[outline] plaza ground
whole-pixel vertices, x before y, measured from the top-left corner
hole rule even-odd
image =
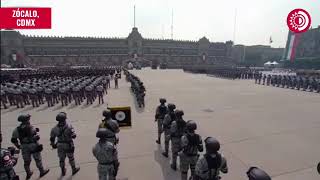
[[[142,109],[137,108],[133,95],[129,92],[130,85],[123,77],[119,82],[119,89],[114,89],[114,83],[104,100],[111,106],[132,106],[133,127],[128,129],[122,129],[119,136],[121,141],[118,146],[120,162],[120,168],[118,179],[141,180],[180,180],[180,172],[171,170],[169,166],[170,161],[161,155],[162,148],[156,144],[157,130],[154,120],[155,109],[159,102],[159,97],[165,97],[167,101],[175,103],[178,109],[185,111],[184,120],[195,120],[198,124],[198,132],[202,137],[213,136],[220,140],[222,144],[221,152],[225,155],[228,161],[229,171],[228,175],[222,175],[222,180],[246,180],[245,172],[251,166],[257,166],[262,168],[270,174],[274,180],[318,180],[320,176],[316,173],[316,165],[320,160],[319,154],[320,150],[320,94],[259,85],[249,80],[230,80],[211,77],[201,74],[185,73],[181,70],[154,70],[148,69],[130,71],[142,79],[146,87],[146,107]],[[97,99],[93,105],[88,106],[84,103],[80,106],[75,106],[74,102],[66,107],[61,107],[61,104],[48,108],[45,104],[35,109],[29,106],[22,109],[13,108],[1,110],[1,119],[4,142],[3,146],[9,146],[12,130],[18,125],[17,116],[21,113],[30,113],[32,117],[32,123],[39,128],[41,137],[40,142],[44,144],[43,157],[44,165],[51,169],[50,173],[42,179],[71,179],[78,180],[97,179],[96,162],[92,154],[92,148],[97,141],[95,135],[98,125],[102,119],[102,112],[107,105],[98,105]],[[62,111],[68,112],[68,116],[78,135],[75,141],[76,148],[75,153],[76,162],[80,165],[81,169],[79,173],[72,177],[70,167],[68,163],[68,174],[63,178],[59,178],[60,174],[59,162],[56,151],[51,149],[49,139],[50,129],[56,124],[55,117],[57,113]],[[21,154],[16,170],[23,180],[25,176],[22,161]],[[35,170],[32,180],[38,179],[39,172]],[[31,167],[36,170],[34,160]]]

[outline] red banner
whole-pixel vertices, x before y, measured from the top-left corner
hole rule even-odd
[[[0,8],[0,29],[51,29],[51,8],[22,8],[17,7],[13,8]]]

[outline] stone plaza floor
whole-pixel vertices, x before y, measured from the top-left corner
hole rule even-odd
[[[135,70],[131,71],[143,81],[147,89],[145,101],[147,106],[143,109],[139,109],[136,105],[135,100],[129,89],[131,85],[122,78],[119,82],[119,89],[114,89],[113,83],[108,95],[104,97],[110,107],[115,106],[131,106],[133,126],[128,129],[122,129],[119,136],[121,141],[118,146],[120,162],[119,180],[180,180],[180,172],[171,170],[169,166],[170,161],[161,155],[162,147],[156,144],[157,130],[154,120],[155,109],[159,102],[159,97],[165,97],[168,102],[176,103],[177,109],[185,110],[184,120],[195,120],[198,124],[198,132],[202,137],[213,136],[220,140],[222,146],[221,151],[228,160],[229,173],[221,176],[223,180],[246,180],[245,172],[251,166],[258,166],[270,174],[274,180],[319,180],[320,176],[316,170],[316,165],[320,160],[320,94],[280,88],[257,85],[251,80],[230,80],[211,77],[201,74],[185,73],[181,70],[152,70],[147,68],[139,71]],[[102,112],[108,105],[98,105],[97,99],[93,105],[88,106],[84,103],[80,106],[75,106],[74,102],[66,107],[61,107],[61,104],[48,108],[46,104],[36,108],[28,106],[21,110],[14,107],[7,109],[1,109],[1,119],[4,142],[2,146],[9,146],[12,130],[18,125],[17,116],[21,113],[31,113],[32,124],[40,128],[41,142],[45,146],[42,153],[44,165],[51,169],[50,173],[42,179],[70,179],[79,180],[98,179],[96,167],[97,163],[92,154],[92,148],[98,140],[95,136],[98,125],[102,119]],[[49,141],[50,130],[56,123],[55,117],[57,112],[66,111],[69,119],[77,133],[75,157],[82,170],[72,178],[70,167],[67,160],[68,172],[64,178],[60,178],[60,169],[56,150],[52,150]],[[16,170],[23,180],[25,176],[21,154]],[[32,180],[38,179],[39,174],[32,160],[32,167],[35,171]]]

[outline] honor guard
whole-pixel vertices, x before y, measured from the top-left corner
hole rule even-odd
[[[169,105],[168,103],[168,112],[165,116],[163,122],[163,128],[165,140],[165,150],[162,154],[163,156],[168,157],[169,146],[170,138],[170,131],[171,123],[176,119],[174,111],[176,107],[175,105],[170,103]]]
[[[24,162],[24,166],[26,173],[27,174],[26,179],[30,179],[33,173],[30,169],[31,159],[32,155],[36,163],[36,165],[40,172],[40,177],[42,177],[46,175],[49,171],[49,169],[44,169],[42,162],[41,152],[43,149],[43,145],[38,142],[40,138],[39,133],[38,135],[39,129],[34,127],[30,124],[30,117],[32,117],[28,114],[23,114],[18,117],[18,121],[21,122],[20,126],[14,129],[12,136],[11,141],[17,148],[22,150],[22,155]]]
[[[72,168],[72,175],[76,174],[80,169],[79,167],[76,167],[76,165],[74,157],[74,152],[75,148],[73,140],[74,139],[76,138],[76,134],[72,125],[66,122],[67,116],[65,112],[60,112],[56,117],[56,121],[58,121],[58,124],[53,128],[52,128],[50,136],[50,143],[53,149],[57,149],[59,159],[59,163],[61,170],[61,175],[64,176],[66,175],[65,160],[67,156],[69,158],[69,162]],[[57,142],[55,142],[56,137],[57,138]]]
[[[3,180],[19,180],[19,176],[17,176],[13,168],[17,163],[18,159],[19,150],[17,150],[13,147],[9,147],[8,149],[2,148],[0,150],[0,179]],[[2,142],[2,134],[0,134],[0,145]]]
[[[104,118],[100,124],[98,128],[103,128],[107,129],[108,135],[106,139],[108,140],[106,141],[112,142],[114,144],[118,144],[119,139],[118,139],[117,135],[120,131],[118,122],[117,121],[112,119],[111,117],[112,115],[110,110],[108,109],[106,110],[104,110],[102,114],[104,117]]]
[[[187,176],[189,168],[190,166],[191,174],[191,178],[193,178],[195,174],[195,167],[199,156],[199,152],[203,152],[203,148],[202,139],[200,135],[195,133],[196,128],[197,130],[197,125],[195,121],[191,120],[188,120],[186,124],[186,134],[182,136],[181,141],[182,150],[179,153],[180,160],[181,180],[187,180]]]
[[[160,105],[156,108],[155,121],[157,121],[158,131],[158,140],[157,138],[156,143],[161,144],[161,135],[163,131],[163,128],[162,130],[164,116],[167,114],[168,110],[168,109],[165,103],[166,103],[166,99],[162,98],[160,98]]]
[[[212,137],[209,137],[205,139],[205,144],[206,152],[198,161],[196,165],[196,171],[195,180],[218,180],[222,177],[219,176],[220,172],[224,173],[228,173],[227,161],[226,160],[222,154],[218,152],[220,148],[220,144],[219,141]]]
[[[250,180],[271,180],[271,177],[264,171],[256,167],[250,167],[248,171],[247,170],[247,175],[249,179]]]
[[[99,128],[96,134],[96,137],[99,138],[99,142],[93,147],[92,151],[95,158],[97,159],[98,163],[97,169],[99,177],[99,180],[115,180],[117,175],[118,169],[120,164],[118,160],[118,154],[117,150],[116,145],[111,142],[107,141],[109,134],[109,133],[107,129],[103,128]]]
[[[186,131],[186,123],[183,119],[182,117],[184,114],[185,113],[181,110],[175,110],[175,112],[176,120],[172,122],[170,130],[171,135],[171,141],[172,159],[171,168],[174,170],[176,170],[176,164],[179,151],[182,149],[181,146],[181,138],[184,134]]]
[[[46,86],[45,89],[45,98],[47,102],[48,106],[49,107],[53,106],[53,94],[52,89],[48,86]]]

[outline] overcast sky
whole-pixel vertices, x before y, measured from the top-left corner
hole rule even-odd
[[[320,23],[320,0],[1,0],[2,7],[52,7],[52,29],[48,30],[26,30],[20,31],[24,34],[37,35],[80,36],[127,37],[133,26],[133,11],[134,3],[136,6],[136,26],[144,38],[171,38],[171,14],[173,9],[173,35],[174,39],[192,40],[198,40],[205,35],[211,41],[215,41],[224,42],[228,40],[235,40],[236,44],[254,45],[259,44],[268,45],[270,36],[273,40],[272,47],[284,47],[286,41],[288,30],[286,22],[286,18],[289,12],[296,8],[302,8],[306,10],[311,14],[312,20],[312,27],[317,27]],[[233,35],[234,30],[235,14],[237,14],[236,18],[235,39]]]

